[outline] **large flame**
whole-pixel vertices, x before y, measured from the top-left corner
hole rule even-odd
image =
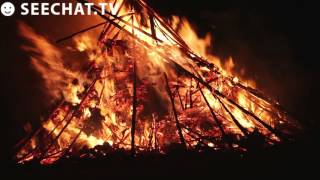
[[[57,100],[62,95],[65,99],[42,125],[42,129],[20,151],[17,155],[17,159],[22,162],[38,158],[45,164],[54,162],[66,153],[75,152],[86,147],[90,149],[100,145],[109,146],[115,149],[122,149],[130,150],[131,146],[132,115],[135,107],[136,115],[135,145],[138,151],[154,150],[165,153],[167,145],[180,142],[179,135],[174,119],[177,118],[181,126],[183,136],[189,149],[195,148],[202,144],[214,149],[225,147],[223,133],[232,136],[234,140],[229,143],[233,148],[240,147],[235,141],[257,131],[265,137],[268,145],[280,141],[280,137],[269,130],[279,126],[288,119],[286,115],[277,109],[272,102],[267,101],[254,93],[254,82],[250,80],[244,80],[234,74],[234,62],[231,57],[223,63],[220,59],[206,51],[213,45],[209,34],[204,38],[199,38],[189,22],[184,18],[172,17],[171,27],[185,42],[191,51],[187,57],[185,51],[184,46],[175,40],[177,39],[161,20],[156,18],[142,25],[143,14],[128,15],[135,10],[120,6],[120,1],[117,7],[122,7],[118,14],[123,20],[117,20],[118,25],[124,29],[120,30],[112,26],[101,36],[100,40],[96,42],[97,35],[93,36],[89,33],[82,34],[73,38],[74,48],[87,55],[87,68],[72,71],[65,68],[62,52],[45,38],[37,34],[24,23],[19,23],[20,31],[23,37],[31,41],[33,46],[24,46],[23,49],[32,54],[31,58],[33,67],[40,73],[43,78],[47,92]],[[190,59],[196,57],[200,57],[215,65],[219,68],[211,69],[205,66],[199,66]],[[168,77],[169,90],[172,94],[175,107],[171,107],[165,79],[164,72]],[[186,76],[177,66],[196,75],[197,79]],[[132,101],[135,90],[138,104],[133,108]],[[204,81],[214,89],[207,88],[198,81]],[[133,76],[137,76],[136,91],[133,84]],[[197,141],[197,137],[210,137]],[[128,35],[124,30],[131,33],[135,38]],[[224,133],[218,128],[220,123]],[[260,118],[264,123],[255,121]],[[217,96],[213,91],[222,95]]]

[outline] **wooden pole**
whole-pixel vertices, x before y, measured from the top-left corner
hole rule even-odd
[[[135,154],[135,136],[136,120],[136,114],[137,98],[136,87],[137,89],[137,80],[136,67],[136,63],[134,59],[133,72],[133,99],[132,106],[133,108],[131,124],[131,153],[133,157]]]
[[[186,150],[187,148],[187,146],[184,138],[182,132],[179,121],[177,113],[174,102],[174,99],[171,92],[167,76],[168,75],[164,74],[167,88],[167,92],[171,102],[172,108],[174,114],[177,130],[178,128],[178,132],[180,140],[180,141],[184,147]]]
[[[220,129],[222,136],[225,140],[227,140],[226,138],[226,134],[222,126],[222,125],[218,119],[209,103],[202,90],[200,86],[199,89],[199,90],[206,103],[206,105],[207,105],[214,120],[218,126],[219,130]]]
[[[215,98],[217,98],[220,103],[227,113],[229,114],[233,121],[245,136],[248,136],[248,132],[247,131],[239,122],[230,111],[225,105],[219,98],[215,96]]]

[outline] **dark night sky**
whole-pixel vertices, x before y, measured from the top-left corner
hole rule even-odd
[[[315,83],[319,82],[319,73],[316,52],[317,45],[313,45],[316,34],[315,26],[316,13],[308,1],[271,1],[263,0],[259,1],[211,0],[184,0],[157,0],[150,2],[152,6],[165,16],[174,14],[187,17],[197,29],[198,33],[202,36],[206,33],[213,33],[214,42],[212,52],[222,57],[232,56],[238,69],[246,68],[246,76],[256,80],[258,87],[271,96],[279,100],[288,111],[302,123],[317,130],[319,126],[318,118],[315,114],[317,110],[317,103],[319,88]],[[20,50],[22,40],[18,35],[16,28],[16,20],[23,20],[33,27],[36,31],[46,36],[53,41],[59,38],[94,24],[97,20],[90,21],[89,17],[23,17],[15,16],[8,18],[1,17],[1,49],[1,100],[4,104],[1,109],[1,137],[5,139],[1,145],[6,155],[10,152],[10,148],[23,134],[22,125],[27,121],[39,121],[39,117],[47,110],[46,101],[40,87],[40,78],[32,69],[27,55]]]

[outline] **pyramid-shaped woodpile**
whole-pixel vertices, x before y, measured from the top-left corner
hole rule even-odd
[[[254,141],[254,146],[265,147],[284,141],[290,140],[297,125],[286,113],[277,102],[267,97],[260,92],[242,83],[214,64],[212,60],[202,57],[192,50],[178,31],[178,24],[170,23],[162,18],[142,0],[128,1],[116,0],[114,4],[118,9],[116,13],[101,14],[101,10],[97,5],[91,8],[106,21],[102,23],[65,38],[60,41],[71,38],[83,32],[103,25],[104,27],[99,37],[97,47],[81,76],[73,78],[66,87],[68,93],[64,93],[64,99],[46,120],[42,122],[42,126],[17,145],[18,151],[16,158],[18,162],[25,162],[31,160],[38,160],[42,163],[52,163],[68,154],[75,155],[81,157],[87,155],[83,149],[92,149],[96,147],[105,147],[101,151],[105,156],[109,151],[125,150],[133,154],[151,151],[166,153],[168,147],[172,144],[178,144],[186,150],[200,150],[206,148],[217,150],[227,150],[248,151]]]

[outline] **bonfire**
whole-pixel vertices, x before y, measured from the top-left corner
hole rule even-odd
[[[67,68],[61,52],[45,38],[36,34],[31,28],[21,22],[19,31],[33,43],[33,48],[24,47],[25,52],[38,53],[31,57],[33,66],[41,74],[48,92],[57,106],[49,116],[41,123],[41,127],[29,132],[27,137],[16,145],[17,153],[15,158],[18,163],[25,163],[34,159],[44,164],[52,164],[63,157],[70,156],[86,157],[87,153],[83,149],[95,149],[105,156],[109,153],[120,150],[128,151],[133,155],[150,151],[165,154],[171,145],[175,144],[187,151],[201,151],[205,149],[220,150],[249,151],[253,147],[266,147],[292,140],[294,133],[298,128],[297,124],[276,101],[256,89],[254,81],[242,78],[232,72],[234,64],[231,58],[224,63],[217,57],[206,52],[211,45],[211,35],[199,38],[188,21],[184,18],[175,16],[165,20],[142,0],[129,1],[125,0],[115,0],[116,12],[103,14],[98,6],[93,6],[91,10],[102,18],[103,22],[59,40],[58,43],[69,40],[75,41],[73,49],[86,54],[87,58],[82,68],[74,69]],[[86,32],[103,25],[103,31],[95,37],[87,36]]]

